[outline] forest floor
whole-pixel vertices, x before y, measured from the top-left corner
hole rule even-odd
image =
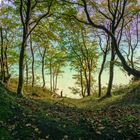
[[[53,98],[50,93],[46,90],[43,91],[48,95],[44,96],[39,94],[40,89],[38,88],[34,90],[34,94],[32,91],[32,95],[28,94],[23,97],[18,97],[16,93],[12,91],[7,89],[4,85],[0,83],[0,140],[126,140],[140,140],[140,83],[138,82],[119,89],[114,92],[112,97],[104,99],[100,99],[93,97],[87,97],[84,99],[57,98]]]

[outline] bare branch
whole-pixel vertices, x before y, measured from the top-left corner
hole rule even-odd
[[[22,24],[25,29],[25,23],[23,15],[23,0],[20,0],[20,15]]]
[[[35,1],[34,5],[30,8],[33,10],[37,4],[37,0],[35,0]]]
[[[90,25],[91,25],[96,28],[104,30],[106,33],[112,36],[114,35],[106,28],[106,27],[102,25],[98,25],[93,22],[90,17],[89,12],[88,14],[87,4],[85,0],[82,0],[84,5],[84,9],[87,17],[87,19]]]
[[[27,38],[35,28],[44,17],[48,17],[47,18],[51,16],[53,14],[50,14],[51,7],[53,2],[53,0],[52,0],[49,5],[48,8],[48,9],[47,13],[44,14],[37,19],[36,23],[31,29],[27,35]]]
[[[95,5],[96,10],[102,15],[109,20],[111,21],[113,20],[104,13],[97,7]]]
[[[123,5],[122,11],[120,16],[115,26],[115,30],[117,28],[124,15],[125,8],[126,6],[127,0],[124,0]]]
[[[108,9],[112,16],[113,16],[113,12],[110,5],[110,0],[108,0]]]

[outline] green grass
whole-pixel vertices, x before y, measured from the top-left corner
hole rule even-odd
[[[139,121],[140,113],[140,94],[139,83],[134,84],[126,87],[122,89],[118,89],[111,98],[107,98],[103,100],[98,99],[93,96],[82,99],[72,99],[68,98],[60,99],[52,99],[51,94],[47,94],[47,95],[40,98],[36,98],[32,99],[31,96],[19,97],[15,93],[8,90],[0,83],[0,140],[39,140],[43,139],[56,140],[62,140],[63,138],[71,140],[80,140],[78,139],[87,140],[93,139],[96,140],[104,140],[113,139],[117,140],[124,139],[140,139],[140,119]],[[39,90],[34,90],[44,95],[47,90],[43,91]],[[137,87],[137,91],[132,91],[128,93],[132,88]],[[30,93],[29,89],[27,93]]]

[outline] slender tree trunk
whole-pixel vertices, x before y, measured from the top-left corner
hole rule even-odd
[[[58,75],[59,74],[56,74],[55,79],[55,84],[54,88],[55,86],[54,90],[56,91],[57,87]]]
[[[6,75],[7,79],[10,75],[9,72],[8,62],[7,53],[7,46],[5,46],[4,55],[5,59],[5,63]]]
[[[46,87],[45,86],[45,80],[44,67],[44,61],[42,59],[42,77],[43,83],[42,88]]]
[[[0,27],[1,41],[1,79],[4,83],[5,77],[5,72],[4,65],[5,67],[4,62],[4,49],[3,36],[3,31],[2,27]]]
[[[45,69],[44,71],[45,60],[46,50],[48,49],[44,48],[44,50],[42,58],[42,77],[43,83],[42,87],[44,88],[46,83],[45,82]]]
[[[112,40],[111,45],[111,58],[110,62],[109,75],[109,79],[108,88],[107,89],[106,96],[111,96],[112,84],[113,84],[114,72],[114,65],[115,55],[114,44]]]
[[[124,57],[120,51],[118,46],[116,38],[114,36],[110,35],[114,43],[113,42],[115,49],[116,53],[119,58],[121,61],[122,65],[125,71],[126,70],[128,73],[128,75],[132,75],[131,74],[135,77],[136,77],[140,78],[140,71],[137,70],[130,67],[127,63]]]
[[[53,93],[55,88],[54,86],[56,85],[54,85],[55,83],[55,75],[53,70],[52,82],[53,84],[52,83],[53,89]]]
[[[82,69],[80,71],[80,80],[81,90],[81,94],[84,98],[85,97],[84,90],[83,82],[83,78]]]
[[[102,87],[101,82],[101,77],[103,72],[104,66],[106,61],[107,53],[104,53],[103,58],[103,59],[100,70],[98,77],[98,97],[101,97],[101,94],[102,90],[101,92]]]
[[[134,55],[134,50],[132,48],[131,60],[131,64],[133,70],[134,68],[134,59],[133,61]]]
[[[87,96],[89,96],[90,95],[89,90],[89,83],[87,74],[87,70],[85,69],[84,68],[84,73],[86,81],[86,86]]]
[[[56,71],[55,80],[55,91],[57,88],[58,77],[59,71],[59,66]]]
[[[87,87],[84,87],[84,97],[85,97],[87,89]]]
[[[50,59],[50,86],[51,92],[53,90],[52,87],[52,64]]]
[[[30,34],[30,45],[32,58],[32,87],[34,87],[35,78],[34,73],[34,59],[35,61],[34,56],[34,52],[32,44],[32,39]]]
[[[24,63],[25,51],[27,43],[26,34],[25,30],[23,33],[25,33],[23,35],[23,39],[20,53],[19,62],[19,75],[18,84],[17,93],[21,96],[23,92],[24,77]]]
[[[27,41],[29,33],[29,24],[32,12],[31,4],[31,0],[28,0],[26,4],[27,7],[26,12],[27,13],[23,13],[24,1],[22,0],[20,2],[20,15],[23,27],[23,35],[21,48],[20,52],[19,61],[19,74],[18,85],[17,92],[21,97],[23,92],[24,76],[24,64],[25,52],[27,44]]]
[[[91,69],[89,67],[88,78],[88,84],[87,91],[89,97],[91,94]]]
[[[28,85],[28,62],[26,62],[26,88]]]
[[[87,60],[88,70],[88,84],[87,91],[89,97],[91,94],[91,79],[92,65],[92,60],[90,60],[87,56]],[[87,55],[88,57],[88,52]]]

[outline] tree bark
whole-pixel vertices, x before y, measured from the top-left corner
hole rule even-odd
[[[55,84],[54,86],[55,82],[55,75],[53,70],[52,79],[52,83],[53,93],[55,88],[54,89]]]
[[[53,90],[52,87],[52,63],[50,59],[50,86],[51,92]]]
[[[5,46],[4,54],[5,60],[5,66],[6,76],[8,79],[9,75],[10,77],[8,64],[7,51],[7,46]]]
[[[55,92],[57,89],[58,78],[59,70],[59,66],[55,69],[57,69],[55,75],[55,87],[54,85],[55,88]]]
[[[88,84],[87,89],[87,95],[90,96],[91,94],[91,72],[89,68],[88,77],[88,81],[87,86]]]
[[[110,62],[109,75],[109,81],[107,90],[106,95],[107,96],[111,96],[112,84],[113,84],[114,72],[114,64],[115,56],[114,45],[112,41],[111,46],[111,58]]]
[[[134,59],[133,61],[134,57],[134,52],[132,48],[132,50],[131,54],[132,52],[131,57],[131,66],[133,70],[134,68]]]
[[[106,61],[107,53],[104,53],[103,58],[103,59],[100,70],[98,77],[98,97],[101,97],[101,94],[102,90],[101,92],[102,87],[101,82],[101,77],[103,72],[104,66]]]
[[[34,73],[34,52],[32,44],[32,39],[30,34],[30,45],[32,58],[32,87],[34,87],[35,78]]]
[[[55,92],[57,88],[58,75],[59,74],[56,74],[55,79]]]
[[[26,88],[28,85],[29,80],[27,79],[29,79],[28,76],[28,62],[26,62]]]
[[[30,22],[32,8],[31,7],[31,0],[28,0],[26,4],[27,6],[26,14],[25,19],[24,21],[23,9],[24,5],[23,7],[24,1],[22,0],[20,0],[20,14],[23,27],[23,35],[21,48],[20,52],[19,61],[19,74],[18,85],[17,92],[21,97],[23,92],[24,76],[24,64],[25,52],[27,44],[27,40],[29,35],[29,20]]]
[[[122,63],[122,65],[125,71],[126,70],[128,73],[128,75],[132,75],[131,74],[135,77],[140,78],[140,71],[137,70],[130,67],[127,63],[124,57],[120,51],[118,47],[117,42],[114,36],[111,36],[114,43],[115,50],[117,54],[117,55],[121,61]]]
[[[84,69],[84,74],[86,82],[86,86],[87,96],[91,96],[90,95],[89,82],[87,73],[87,69]]]
[[[26,32],[23,28],[24,32],[23,30],[23,39],[20,53],[19,62],[19,75],[18,84],[17,93],[21,96],[23,92],[24,77],[24,63],[25,51],[27,43],[26,34],[27,36],[27,30]]]
[[[85,96],[83,83],[83,79],[82,68],[80,71],[80,80],[81,90],[81,94],[84,98]]]
[[[5,68],[4,59],[4,48],[3,35],[3,31],[2,27],[0,27],[1,41],[1,81],[3,81],[4,83],[5,77],[5,69],[4,66]]]
[[[44,71],[45,60],[46,50],[48,49],[44,48],[44,50],[42,58],[42,77],[43,83],[42,88],[44,88],[46,83],[45,80],[45,69]]]

